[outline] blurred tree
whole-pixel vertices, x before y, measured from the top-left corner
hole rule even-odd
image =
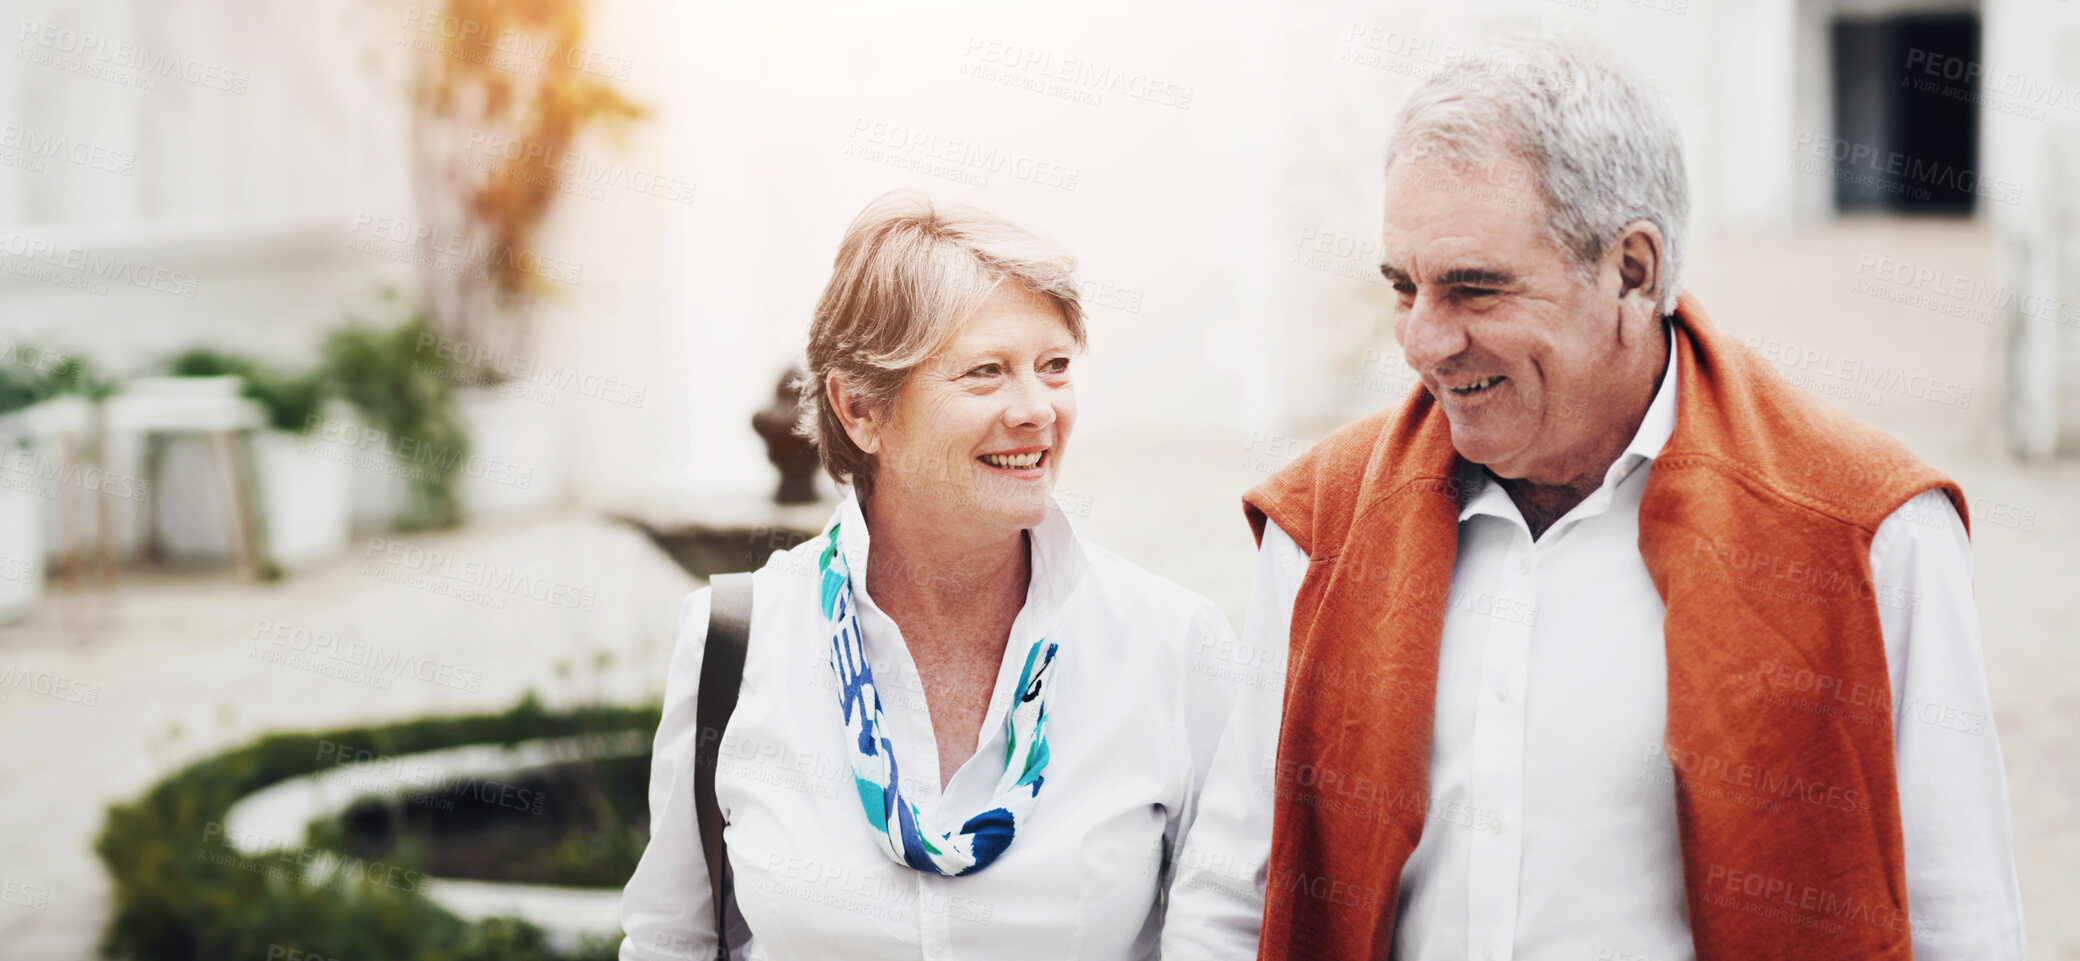
[[[444,0],[430,43],[421,46],[415,92],[414,143],[423,160],[420,203],[423,212],[458,218],[464,270],[428,270],[439,327],[498,358],[520,349],[527,342],[527,304],[550,289],[558,271],[546,268],[535,234],[565,188],[566,175],[587,162],[571,153],[582,132],[598,125],[617,133],[650,111],[621,94],[613,84],[615,60],[586,47],[585,0]],[[478,367],[471,379],[498,380],[498,370]],[[426,209],[446,199],[441,211]]]

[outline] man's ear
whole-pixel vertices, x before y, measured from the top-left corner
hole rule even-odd
[[[1646,319],[1658,319],[1667,276],[1666,241],[1658,226],[1650,220],[1635,220],[1626,226],[1610,250],[1608,262],[1615,266],[1619,281],[1618,295],[1621,308],[1640,311]]]
[[[863,403],[847,378],[837,368],[827,372],[825,388],[830,405],[853,444],[866,454],[876,454],[880,446],[881,419]]]

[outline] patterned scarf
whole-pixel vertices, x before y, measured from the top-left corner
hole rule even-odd
[[[990,807],[965,819],[940,810],[928,814],[904,797],[898,768],[887,736],[881,700],[864,649],[853,606],[849,567],[838,545],[840,525],[833,524],[820,559],[822,610],[832,635],[832,667],[836,677],[843,715],[852,747],[850,762],[861,804],[882,850],[900,864],[946,876],[958,876],[985,869],[1010,845],[1035,804],[1049,756],[1045,724],[1052,693],[1051,674],[1058,646],[1041,638],[1028,650],[1019,680],[1020,700],[1005,717],[1009,747]]]

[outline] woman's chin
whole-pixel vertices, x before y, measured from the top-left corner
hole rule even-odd
[[[1045,520],[1052,485],[1043,480],[1014,491],[998,490],[977,493],[968,502],[977,521],[996,524],[1015,530],[1035,527]]]

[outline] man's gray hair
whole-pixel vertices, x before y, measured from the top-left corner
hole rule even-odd
[[[1680,133],[1666,104],[1645,84],[1602,52],[1575,42],[1538,38],[1518,38],[1497,42],[1450,62],[1412,93],[1399,112],[1388,152],[1387,169],[1398,159],[1435,158],[1457,166],[1482,167],[1513,155],[1528,163],[1541,191],[1547,230],[1585,280],[1628,223],[1644,219],[1656,224],[1666,240],[1661,312],[1672,313],[1677,299],[1689,200]]]

